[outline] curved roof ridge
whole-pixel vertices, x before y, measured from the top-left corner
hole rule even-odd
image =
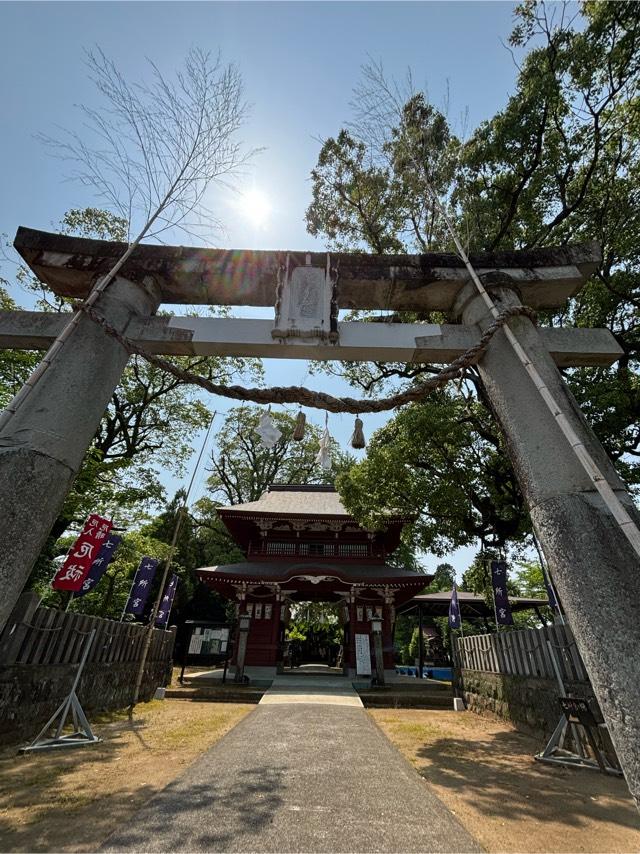
[[[258,500],[234,505],[228,505],[217,509],[220,514],[259,514],[263,513],[272,514],[282,514],[342,516],[347,519],[353,519],[352,515],[346,510],[335,488],[325,489],[307,489],[301,486],[297,489],[295,484],[283,484],[287,489],[270,488],[262,494]]]

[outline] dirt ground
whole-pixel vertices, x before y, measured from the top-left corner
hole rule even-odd
[[[72,750],[19,756],[13,747],[0,751],[0,851],[94,851],[118,825],[125,824],[133,813],[174,778],[201,753],[217,741],[255,706],[249,705],[186,702],[168,699],[139,705],[131,722],[124,712],[92,720],[93,730],[105,740],[100,744]]]
[[[540,765],[531,758],[542,745],[501,722],[491,721],[466,712],[379,709],[368,712],[396,746],[405,754],[467,829],[490,852],[640,852],[640,820],[622,780],[591,772]],[[127,822],[130,816],[248,713],[254,705],[186,702],[168,699],[140,705],[132,722],[122,713],[95,720],[95,731],[105,739],[100,745],[61,753],[17,756],[13,747],[0,752],[0,851],[95,851],[117,826]]]
[[[409,759],[466,828],[490,852],[632,852],[640,852],[640,819],[623,780],[588,770],[579,770],[539,764],[532,757],[544,746],[537,741],[516,731],[506,723],[486,719],[469,712],[379,709],[368,712],[398,749]]]

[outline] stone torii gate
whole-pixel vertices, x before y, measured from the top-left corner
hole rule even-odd
[[[210,250],[140,245],[95,307],[114,328],[151,353],[447,363],[477,342],[493,319],[458,256],[446,254],[398,256]],[[492,338],[478,365],[490,403],[500,424],[528,509],[634,797],[640,796],[640,667],[640,577],[637,556],[573,452],[501,330]],[[0,615],[3,623],[21,590],[55,520],[129,356],[126,349],[85,314],[45,376],[0,433],[0,581],[5,598]],[[527,317],[517,316],[508,323],[572,427],[633,519],[640,523],[640,514],[562,379],[557,366],[611,365],[622,353],[612,335],[604,329],[537,329]],[[535,309],[560,307],[581,288],[600,260],[598,247],[589,246],[471,255],[471,261],[500,310],[520,303]],[[83,299],[125,250],[121,244],[62,236],[20,228],[13,244],[38,277],[60,295]],[[0,347],[45,349],[67,321],[63,316],[28,312],[0,312]],[[161,303],[277,306],[277,321],[153,316]],[[339,323],[337,308],[444,311],[453,322],[444,325]]]

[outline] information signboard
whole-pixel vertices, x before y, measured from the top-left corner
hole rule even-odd
[[[230,627],[226,626],[215,628],[195,625],[193,628],[189,644],[188,655],[224,655],[227,651],[230,634]]]
[[[356,675],[370,676],[372,673],[371,666],[370,639],[368,634],[361,634],[355,633],[355,640],[356,664]]]
[[[205,666],[224,664],[225,676],[227,664],[232,654],[232,626],[225,623],[216,623],[201,621],[185,621],[185,628],[188,632],[183,647],[181,681],[184,675],[184,670],[187,665]]]

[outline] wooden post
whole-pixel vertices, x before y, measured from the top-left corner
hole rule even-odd
[[[422,678],[424,665],[424,648],[423,625],[423,614],[422,605],[418,605],[419,631],[419,667],[418,678]]]
[[[237,683],[242,683],[244,679],[244,670],[249,629],[250,629],[250,618],[248,614],[239,614],[238,641],[238,647],[236,659],[236,668],[234,680]]]
[[[376,681],[378,686],[384,686],[385,682],[382,635],[382,619],[374,616],[371,621],[374,644],[374,654],[376,673]]]

